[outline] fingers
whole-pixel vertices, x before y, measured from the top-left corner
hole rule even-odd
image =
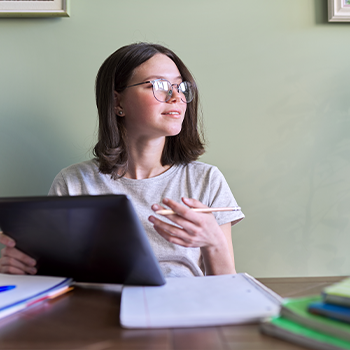
[[[192,198],[188,198],[182,197],[182,199],[183,203],[192,208],[207,208],[207,206],[202,203],[198,200]]]
[[[199,225],[203,218],[203,213],[197,213],[191,210],[189,207],[177,202],[167,198],[163,198],[163,203],[165,204],[172,210],[177,214],[175,215],[167,215],[168,218],[174,222],[180,225],[179,217],[185,218],[187,220],[194,223],[194,224]],[[206,208],[207,207],[198,201],[192,199],[182,198],[183,202],[187,205],[193,205],[197,207],[198,206]]]
[[[187,206],[166,198],[162,201],[177,214],[165,216],[175,223],[183,228],[191,234],[196,234],[199,227],[205,225],[211,221],[215,221],[215,216],[211,213],[199,213],[190,209],[193,208],[209,208],[203,204],[199,201],[194,199],[184,198],[181,199]]]
[[[171,209],[178,215],[185,216],[190,212],[190,208],[174,201],[170,199],[166,198],[164,198],[163,201],[163,203],[169,207]]]
[[[37,271],[35,267],[31,266],[29,266],[14,258],[6,256],[5,257],[3,256],[0,260],[0,272],[2,273],[17,274],[35,274]]]
[[[175,223],[182,228],[186,227],[189,231],[191,231],[190,222],[187,221],[181,217],[176,214],[172,215],[166,215],[167,218]],[[165,231],[170,231],[174,226],[166,223],[153,216],[149,216],[149,221],[151,222],[156,226],[160,228]],[[155,212],[159,210],[164,210],[165,208],[157,204],[153,204],[152,208]],[[173,235],[175,235],[174,232]]]
[[[181,222],[183,227],[176,226],[163,221],[153,216],[149,216],[149,221],[154,224],[154,229],[164,238],[168,241],[172,243],[187,247],[199,247],[201,244],[200,234],[201,228],[182,218],[176,215],[171,215],[171,217],[174,217],[173,221]]]
[[[153,204],[155,205],[152,205],[151,209],[154,211],[162,210],[166,209],[166,208],[158,204]]]
[[[0,230],[0,243],[8,247],[15,247],[15,241],[11,238],[7,236],[2,232]]]
[[[36,261],[30,257],[19,250],[15,248],[15,241],[1,232],[0,235],[0,242],[6,246],[1,250],[0,267],[0,273],[23,274],[35,274],[37,271],[35,267]]]
[[[188,212],[189,208],[186,207],[181,204],[167,198],[163,198],[163,203],[165,204],[173,210],[177,214],[184,213]],[[199,201],[195,199],[193,199],[182,197],[182,200],[185,205],[191,208],[208,208],[207,206],[203,204]],[[152,204],[152,210],[156,211],[161,210],[168,209],[158,204],[154,204],[153,206]],[[192,213],[191,211],[188,213]]]
[[[199,247],[211,245],[215,243],[215,233],[219,227],[212,213],[199,213],[190,209],[193,208],[208,208],[198,200],[186,198],[182,198],[182,200],[185,205],[166,198],[164,198],[162,202],[176,214],[168,215],[165,217],[177,225],[173,225],[161,220],[154,216],[149,216],[149,221],[153,223],[155,229],[163,238],[172,243],[187,247]],[[157,204],[156,204],[151,207],[155,211],[165,208]]]
[[[24,264],[32,267],[36,265],[36,261],[34,259],[15,248],[9,248],[5,247],[1,252],[2,253],[2,257],[6,257],[17,260],[23,263]]]
[[[167,224],[159,220],[152,216],[148,219],[154,224],[154,229],[165,239],[169,242],[186,247],[197,247],[196,237],[190,235],[180,228],[172,225]]]

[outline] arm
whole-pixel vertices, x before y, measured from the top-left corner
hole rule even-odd
[[[208,247],[201,247],[201,251],[203,258],[205,269],[206,275],[231,274],[235,274],[236,272],[235,268],[233,248],[231,236],[231,222],[223,225],[219,226],[223,234],[224,239],[220,246]]]
[[[175,226],[164,222],[153,216],[149,216],[149,221],[153,223],[156,231],[164,238],[170,242],[176,244],[186,247],[199,247],[202,253],[205,269],[207,275],[230,274],[236,273],[235,269],[230,227],[232,223],[229,223],[219,226],[213,214],[211,213],[196,213],[185,206],[169,199],[164,199],[163,202],[177,214],[175,215],[166,216],[173,222],[180,227]],[[188,206],[194,208],[205,208],[206,206],[194,199],[182,198],[183,202]],[[156,210],[163,209],[158,205],[153,205],[151,209]]]

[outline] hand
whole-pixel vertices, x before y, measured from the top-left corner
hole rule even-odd
[[[169,199],[164,199],[163,203],[173,210],[176,214],[166,216],[178,226],[166,223],[153,216],[149,216],[149,221],[153,223],[156,231],[169,242],[186,247],[199,247],[202,253],[205,270],[206,275],[236,274],[232,245],[231,232],[231,223],[229,223],[219,226],[213,214],[211,213],[201,213],[192,211],[190,208],[208,208],[196,199],[181,198],[183,202],[187,207]],[[165,209],[161,206],[156,204],[151,207],[155,211]]]
[[[15,241],[11,238],[0,232],[0,243],[6,246],[1,250],[0,267],[0,273],[17,274],[35,274],[37,271],[35,267],[36,261],[27,255],[15,248]]]
[[[165,198],[162,202],[165,204],[177,214],[165,216],[180,227],[167,223],[152,216],[149,217],[149,221],[153,223],[156,231],[169,242],[186,247],[214,248],[220,247],[226,243],[225,237],[213,214],[211,213],[200,213],[192,211],[190,208],[208,208],[199,201],[194,199],[182,198],[183,203],[188,206],[185,206],[169,199]],[[155,211],[159,210],[164,208],[156,204],[151,207]]]

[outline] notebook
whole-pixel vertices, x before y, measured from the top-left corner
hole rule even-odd
[[[316,302],[321,302],[321,296],[311,296],[309,297],[297,298],[285,299],[283,302],[280,314],[283,317],[304,326],[319,332],[321,332],[350,342],[350,325],[346,323],[331,319],[311,313],[308,310],[309,306]]]
[[[350,342],[324,333],[313,330],[283,317],[272,317],[272,318],[262,323],[260,327],[261,331],[266,334],[289,341],[296,344],[312,349],[319,350],[335,350],[350,349]]]
[[[332,303],[341,305],[348,306],[350,307],[350,278],[345,278],[345,279],[337,283],[335,283],[330,286],[326,287],[323,291],[322,296],[323,294],[323,300],[328,303]]]
[[[62,291],[66,290],[72,283],[72,279],[61,277],[32,276],[26,275],[18,275],[0,274],[0,318],[2,318],[31,306],[36,303],[53,297]]]
[[[0,198],[0,228],[9,236],[15,239],[17,248],[37,260],[38,275],[59,276],[71,277],[78,282],[107,283],[138,285],[163,285],[165,281],[157,260],[155,257],[143,227],[139,220],[131,202],[126,195],[101,195],[99,196],[84,196],[5,198]]]
[[[282,298],[249,275],[244,273],[233,275],[225,275],[198,277],[167,278],[165,285],[158,287],[144,287],[124,286],[122,291],[120,317],[121,325],[126,328],[155,328],[211,326],[257,322],[266,317],[278,314]]]

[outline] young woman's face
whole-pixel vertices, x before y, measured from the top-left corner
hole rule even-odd
[[[117,94],[117,106],[123,110],[128,138],[145,139],[149,139],[176,135],[180,132],[186,110],[187,104],[183,102],[176,88],[174,86],[172,97],[166,102],[160,102],[154,97],[151,83],[126,88],[121,94]],[[163,54],[157,54],[135,69],[134,73],[127,85],[131,85],[151,80],[162,78],[167,80],[173,84],[179,84],[182,80],[179,70],[172,60]]]

